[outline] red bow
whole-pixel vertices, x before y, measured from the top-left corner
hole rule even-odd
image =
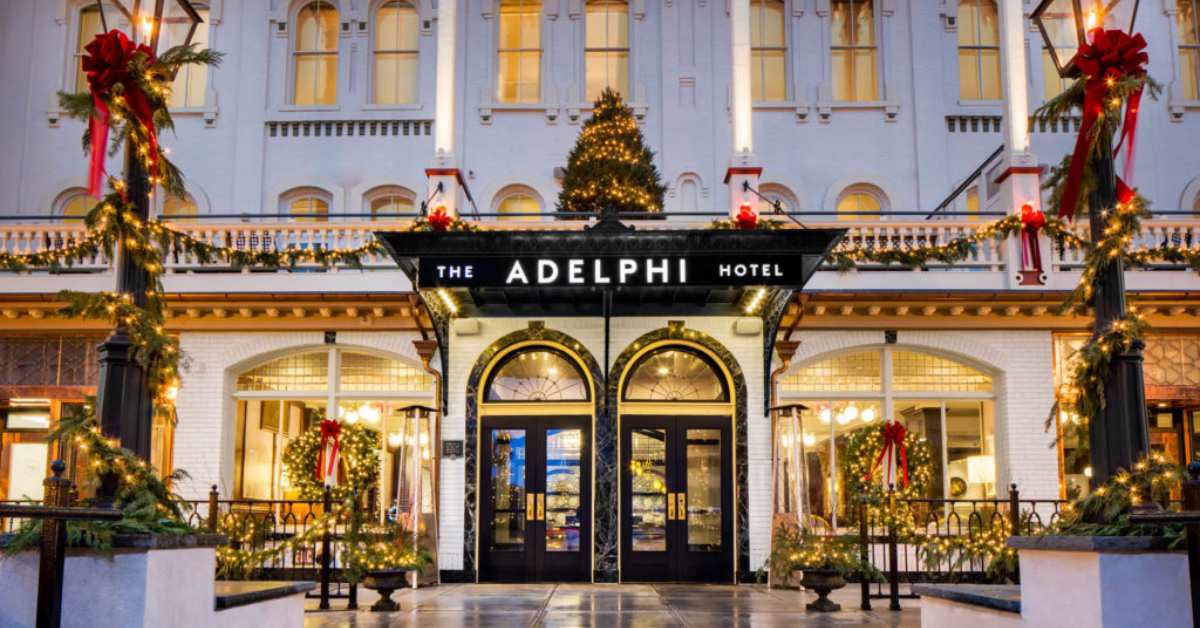
[[[898,463],[903,487],[907,488],[909,484],[906,446],[903,444],[906,433],[904,426],[898,422],[892,421],[883,426],[883,446],[870,470],[864,477],[864,481],[870,481],[870,479],[883,462],[894,450],[898,455]],[[894,483],[894,478],[891,477],[892,467],[890,463],[885,469],[885,482],[890,485]]]
[[[451,223],[451,219],[444,205],[439,205],[428,215],[428,222],[433,230],[438,231],[446,231],[449,227]]]
[[[144,127],[150,147],[151,173],[156,176],[158,152],[152,106],[146,94],[142,92],[130,71],[131,64],[137,55],[144,55],[146,66],[153,64],[156,58],[152,49],[145,45],[136,45],[121,31],[113,30],[97,35],[85,48],[86,53],[82,59],[82,68],[86,74],[96,113],[89,120],[89,132],[91,140],[91,150],[88,187],[90,196],[100,197],[107,143],[110,112],[106,100],[113,95],[114,87],[121,84],[121,92],[134,118]]]
[[[1110,81],[1114,82],[1128,76],[1144,76],[1148,57],[1145,51],[1146,43],[1141,34],[1130,36],[1122,31],[1097,28],[1090,32],[1091,43],[1082,42],[1072,61],[1085,78],[1083,113],[1080,129],[1064,186],[1059,215],[1067,219],[1073,218],[1078,201],[1079,190],[1088,156],[1091,151],[1092,129],[1103,113]],[[1129,98],[1116,151],[1126,146],[1124,178],[1132,181],[1136,126],[1142,91],[1140,87]],[[1118,196],[1120,203],[1128,202],[1132,197],[1132,190],[1118,177]]]
[[[317,480],[323,480],[334,473],[340,442],[341,425],[337,420],[325,419],[319,424],[321,437],[316,473]],[[333,444],[327,459],[326,457],[326,448],[331,439]]]
[[[751,230],[757,228],[758,216],[752,209],[750,203],[742,203],[739,208],[739,213],[736,215],[735,220],[738,229]]]
[[[1031,203],[1024,203],[1021,208],[1020,219],[1022,223],[1022,260],[1024,268],[1035,270],[1040,273],[1043,271],[1038,235],[1040,230],[1045,224],[1046,220],[1044,214],[1040,209],[1036,209]]]

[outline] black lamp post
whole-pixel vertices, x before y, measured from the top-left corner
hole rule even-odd
[[[100,372],[96,398],[96,412],[103,434],[118,440],[121,445],[147,461],[150,457],[153,407],[145,371],[134,358],[133,345],[127,328],[119,323],[108,338],[99,346]],[[164,0],[153,0],[153,7],[142,8],[142,0],[134,0],[131,9],[119,0],[97,0],[96,4],[105,30],[109,27],[104,5],[114,6],[131,25],[133,40],[147,45],[158,53],[159,34],[164,21]],[[127,143],[124,169],[126,192],[138,219],[144,223],[150,216],[150,201],[153,191],[150,178],[136,152]],[[130,295],[138,307],[145,307],[149,278],[146,271],[119,250],[116,268],[116,291]],[[191,24],[183,45],[189,44],[201,19],[188,0],[172,0]],[[110,497],[116,489],[115,477],[102,480],[101,498]]]
[[[1105,386],[1105,404],[1088,428],[1093,487],[1102,484],[1120,468],[1129,469],[1149,451],[1147,415],[1142,367],[1142,344],[1138,341],[1129,351],[1114,355]],[[1120,30],[1132,35],[1139,0],[1044,0],[1032,13],[1060,75],[1065,78],[1078,76],[1079,71],[1072,62],[1081,42],[1086,41],[1093,29]],[[1094,242],[1101,241],[1108,217],[1118,203],[1111,129],[1101,123],[1092,160],[1097,182],[1088,199],[1090,234]],[[1092,303],[1095,313],[1093,334],[1101,335],[1126,314],[1123,262],[1119,257],[1108,262],[1096,276]]]

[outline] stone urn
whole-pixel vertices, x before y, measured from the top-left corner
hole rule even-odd
[[[818,599],[806,605],[806,610],[820,612],[832,612],[841,610],[841,606],[827,598],[831,591],[844,587],[846,583],[844,577],[835,571],[822,569],[812,570],[805,569],[802,574],[801,585],[817,593]]]
[[[408,585],[407,575],[410,571],[402,569],[387,569],[367,572],[362,581],[364,587],[377,591],[380,597],[369,609],[374,612],[392,612],[401,610],[400,605],[394,601],[390,597],[395,590],[403,588]]]

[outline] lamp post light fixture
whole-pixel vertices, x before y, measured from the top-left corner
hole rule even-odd
[[[1073,60],[1081,42],[1087,41],[1093,29],[1120,30],[1132,35],[1135,20],[1140,0],[1048,0],[1043,0],[1031,15],[1037,25],[1058,72],[1064,79],[1078,76],[1078,69],[1074,67]]]
[[[118,439],[120,445],[144,460],[150,459],[154,409],[145,371],[136,359],[129,331],[124,324],[118,324],[109,336],[99,347],[100,371],[96,397],[96,414],[103,434]],[[105,9],[106,4],[117,9],[131,25],[134,42],[145,44],[158,54],[159,35],[163,24],[186,19],[190,25],[182,45],[190,44],[196,30],[203,20],[188,0],[170,0],[184,16],[164,18],[165,0],[148,0],[146,8],[141,0],[133,0],[132,9],[119,0],[97,0],[95,5],[99,11],[104,31],[109,29]],[[149,217],[153,188],[149,176],[136,151],[127,142],[124,169],[126,192],[138,220],[145,224]],[[116,291],[129,295],[137,306],[145,308],[150,279],[146,271],[129,256],[119,252],[116,271]],[[112,500],[118,487],[117,477],[101,478],[100,501]]]
[[[1115,354],[1104,386],[1104,405],[1089,424],[1089,442],[1092,473],[1090,479],[1093,488],[1103,484],[1120,469],[1129,469],[1149,451],[1147,416],[1141,352],[1143,345],[1139,340],[1128,351]],[[1081,42],[1089,42],[1094,29],[1119,30],[1132,35],[1140,0],[1043,0],[1032,14],[1059,73],[1063,78],[1078,78],[1080,73],[1073,61]],[[1108,218],[1114,215],[1118,201],[1111,125],[1099,124],[1095,148],[1092,152],[1092,166],[1097,180],[1087,199],[1090,235],[1093,242],[1101,242]],[[1114,322],[1123,318],[1127,311],[1125,295],[1123,261],[1118,256],[1109,261],[1096,276],[1092,304],[1095,315],[1093,334],[1097,337],[1110,329]]]

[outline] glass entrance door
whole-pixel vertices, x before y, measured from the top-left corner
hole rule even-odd
[[[720,417],[627,417],[622,417],[622,494],[621,507],[622,579],[628,581],[671,581],[732,582],[733,553],[731,458],[731,443],[728,419]]]
[[[487,581],[588,581],[591,569],[590,417],[484,417],[480,444],[480,578]]]

